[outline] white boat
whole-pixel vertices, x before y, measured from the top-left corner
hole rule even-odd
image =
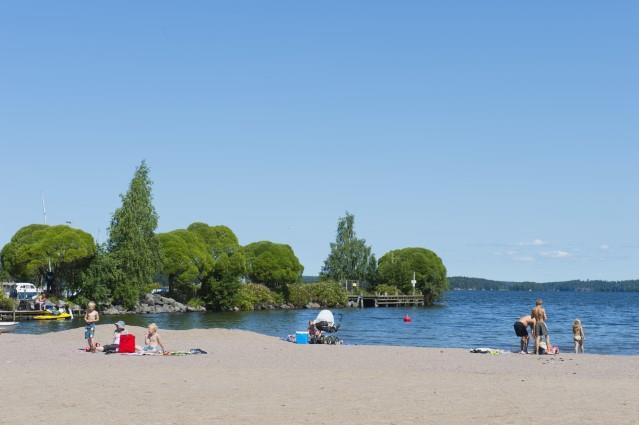
[[[8,333],[14,331],[18,323],[19,322],[0,322],[0,334],[3,333]]]
[[[10,283],[6,282],[2,284],[3,293],[8,296],[19,301],[30,301],[34,300],[41,291],[36,288],[35,284],[24,282],[12,282]]]

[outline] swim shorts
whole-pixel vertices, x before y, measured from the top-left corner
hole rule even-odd
[[[537,322],[535,325],[535,330],[536,336],[547,336],[548,334],[548,330],[546,325],[545,322]]]
[[[526,326],[522,322],[518,321],[514,323],[514,328],[515,332],[518,337],[526,337],[528,336],[528,332]]]
[[[93,324],[87,324],[85,327],[85,335],[84,333],[85,339],[94,338],[95,330],[95,324],[91,323]]]

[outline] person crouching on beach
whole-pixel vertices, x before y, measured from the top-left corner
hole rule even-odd
[[[145,345],[142,347],[135,347],[143,353],[147,353],[152,354],[156,353],[163,354],[167,352],[164,347],[159,334],[157,325],[155,323],[151,323],[148,327],[145,336]]]
[[[532,333],[534,330],[535,320],[529,315],[522,317],[514,323],[514,328],[515,332],[518,337],[520,337],[520,354],[528,354],[529,334],[526,327],[530,327]]]
[[[87,340],[89,347],[89,351],[94,353],[96,352],[95,335],[95,323],[99,321],[99,314],[96,308],[96,303],[92,301],[88,303],[84,318],[86,324],[85,327],[85,339]]]
[[[583,327],[579,319],[575,319],[573,323],[572,331],[573,333],[573,337],[575,349],[575,353],[584,353],[584,347],[585,335]]]

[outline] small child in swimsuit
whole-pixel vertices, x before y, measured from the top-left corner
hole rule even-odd
[[[99,314],[96,308],[96,303],[92,301],[88,303],[84,318],[86,324],[85,327],[85,338],[88,343],[90,352],[96,353],[96,345],[94,340],[95,334],[95,323],[99,321]]]
[[[575,353],[584,353],[584,345],[585,335],[583,327],[579,319],[574,319],[572,330],[573,334],[573,339],[575,346]]]
[[[155,323],[151,323],[147,329],[148,331],[145,335],[145,345],[141,349],[142,352],[149,353],[158,353],[162,354],[166,352],[158,332],[158,328]]]

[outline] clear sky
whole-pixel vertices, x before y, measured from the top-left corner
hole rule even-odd
[[[184,227],[195,220],[231,226],[243,244],[265,239],[291,244],[310,274],[318,273],[334,236],[337,218],[347,210],[356,215],[356,229],[378,256],[393,248],[422,245],[438,252],[451,274],[513,280],[552,280],[578,278],[639,279],[639,3],[635,1],[444,2],[332,1],[153,2],[2,2],[0,12],[0,244],[4,244],[20,226],[42,221],[40,194],[45,193],[49,223],[69,222],[104,240],[109,220],[138,163],[145,158],[151,167],[160,232]]]

